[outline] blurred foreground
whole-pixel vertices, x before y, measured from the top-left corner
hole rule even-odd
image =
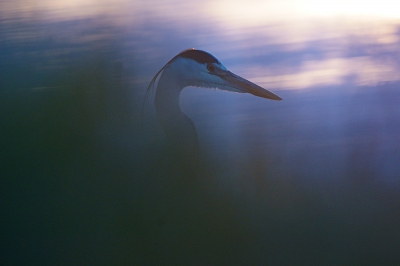
[[[265,265],[394,265],[400,258],[400,188],[399,175],[400,169],[399,80],[392,80],[373,85],[361,84],[362,78],[349,76],[339,84],[314,85],[302,90],[281,89],[278,93],[284,100],[278,103],[247,95],[189,88],[183,92],[181,104],[184,111],[194,120],[199,134],[201,154],[197,159],[183,157],[165,143],[150,105],[145,105],[145,125],[141,128],[141,105],[146,87],[152,76],[169,58],[151,64],[143,59],[143,54],[150,55],[137,37],[125,36],[122,29],[88,20],[56,25],[66,34],[42,35],[33,41],[12,39],[2,42],[3,60],[1,64],[0,129],[2,234],[1,265],[71,265]],[[296,52],[283,50],[268,54],[257,63],[243,57],[239,63],[233,59],[222,60],[228,67],[254,63],[258,68],[281,62],[296,69],[303,57],[323,58],[318,44],[312,43],[308,48]],[[28,32],[38,28],[24,24]],[[397,54],[389,54],[396,66]],[[380,58],[384,57],[382,50],[378,49]],[[147,30],[138,33],[142,38]]]

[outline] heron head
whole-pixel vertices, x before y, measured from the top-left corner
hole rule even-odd
[[[249,93],[259,97],[261,97],[273,100],[281,100],[283,99],[270,91],[259,86],[231,72],[212,54],[201,50],[193,49],[188,49],[183,51],[170,60],[163,68],[158,71],[151,81],[146,92],[145,102],[148,96],[149,91],[153,88],[158,76],[165,71],[169,72],[166,76],[170,77],[174,76],[180,84],[180,90],[188,86],[192,86],[208,88],[215,88],[223,90],[244,93]]]
[[[244,93],[249,93],[259,97],[261,97],[273,100],[283,100],[281,98],[270,91],[263,88],[229,71],[216,57],[209,53],[201,50],[189,49],[182,52],[172,59],[170,60],[169,64],[179,66],[180,69],[178,70],[181,74],[182,80],[186,82],[185,86],[193,86],[209,88],[215,88],[223,90]]]

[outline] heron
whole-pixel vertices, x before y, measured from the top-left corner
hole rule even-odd
[[[165,133],[168,140],[172,143],[190,150],[198,150],[198,145],[196,129],[194,123],[188,116],[184,114],[180,107],[179,101],[182,90],[189,86],[207,88],[211,88],[240,93],[249,93],[262,98],[281,101],[283,99],[272,92],[257,85],[229,71],[215,56],[208,52],[191,48],[181,52],[166,63],[155,75],[152,79],[147,89],[145,97],[145,102],[148,97],[149,93],[155,86],[158,76],[161,75],[157,83],[154,101],[158,120]]]

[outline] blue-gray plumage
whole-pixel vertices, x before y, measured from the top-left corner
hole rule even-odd
[[[209,88],[214,88],[241,93],[250,93],[256,96],[274,100],[282,100],[279,96],[245,79],[230,72],[216,57],[209,53],[204,51],[193,49],[189,49],[183,51],[170,60],[162,69],[158,71],[151,81],[146,92],[145,101],[149,94],[149,92],[153,89],[158,76],[161,75],[156,88],[155,97],[155,106],[158,119],[168,138],[171,143],[182,146],[190,150],[197,149],[197,137],[194,124],[181,110],[179,104],[179,99],[181,91],[186,87],[191,86]]]

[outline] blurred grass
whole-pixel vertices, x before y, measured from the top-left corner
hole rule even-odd
[[[240,120],[224,103],[229,101],[212,101],[209,96],[199,107],[213,111],[195,121],[209,129],[214,125],[217,129],[206,134],[219,134],[220,142],[204,141],[206,151],[197,159],[180,155],[152,133],[140,129],[140,111],[143,88],[133,81],[146,78],[135,74],[135,67],[140,70],[146,63],[129,58],[122,60],[113,33],[102,40],[71,43],[46,38],[50,43],[20,42],[16,48],[10,42],[6,45],[13,53],[7,55],[1,65],[6,75],[1,78],[0,113],[1,208],[5,218],[0,221],[3,235],[1,265],[55,264],[152,265],[264,265],[311,265],[390,265],[398,259],[400,213],[398,207],[400,202],[396,177],[398,123],[398,83],[384,84],[380,87],[338,87],[314,88],[302,91],[281,91],[284,101],[274,106],[243,98],[235,107],[240,114]],[[48,50],[49,46],[57,52],[61,46],[68,49],[63,61],[58,61],[52,52],[48,58],[57,61],[53,66],[43,59],[41,49]],[[226,132],[220,123],[230,119],[236,122]],[[101,25],[92,29],[88,26],[84,34],[99,33]],[[236,144],[232,133],[230,129],[239,131]],[[393,186],[381,177],[393,177]]]

